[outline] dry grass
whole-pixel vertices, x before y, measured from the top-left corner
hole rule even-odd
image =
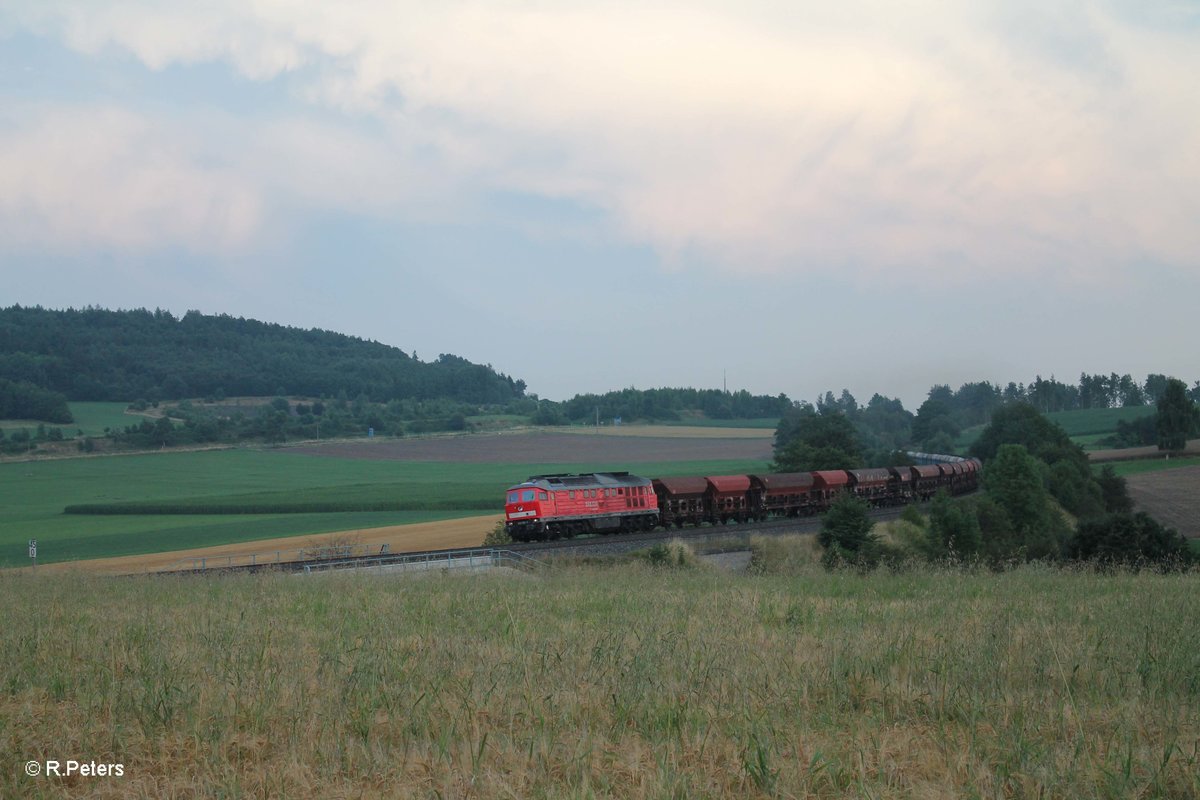
[[[1200,575],[1067,574],[1034,566],[1005,574],[924,571],[863,577],[814,570],[799,542],[783,543],[763,558],[765,577],[637,566],[558,569],[530,582],[482,576],[420,581],[330,577],[132,578],[3,574],[7,622],[0,631],[0,795],[7,797],[688,797],[1193,797],[1200,793],[1200,590]],[[80,758],[124,762],[125,778],[65,781],[26,778],[19,766],[28,758]]]

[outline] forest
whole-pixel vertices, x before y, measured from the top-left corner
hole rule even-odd
[[[163,310],[48,309],[14,306],[0,310],[0,380],[47,390],[76,401],[155,401],[218,397],[295,395],[316,397],[361,396],[379,403],[398,398],[421,400],[448,399],[477,404],[504,403],[524,397],[525,383],[454,355],[444,354],[426,363],[396,347],[328,331],[302,329],[226,315],[206,315],[193,310],[178,318]]]

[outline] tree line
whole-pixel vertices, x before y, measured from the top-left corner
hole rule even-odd
[[[876,394],[862,406],[847,389],[837,396],[828,391],[814,403],[800,401],[787,406],[777,426],[775,438],[775,464],[782,471],[808,471],[814,469],[838,469],[903,464],[905,450],[952,454],[957,452],[957,441],[964,430],[987,423],[1002,407],[1025,406],[1044,414],[1046,402],[1032,402],[1030,391],[1021,384],[1009,383],[1007,390],[988,382],[971,382],[953,391],[948,385],[934,385],[915,413],[906,410],[900,400]],[[1140,395],[1127,397],[1156,406],[1157,412],[1132,421],[1117,421],[1117,432],[1107,444],[1116,447],[1161,444],[1163,449],[1182,450],[1186,439],[1200,434],[1192,410],[1200,396],[1200,382],[1191,388],[1176,378],[1151,374],[1141,386]],[[1065,384],[1039,379],[1030,385],[1033,397],[1045,397]],[[1066,387],[1076,397],[1080,387]],[[1125,381],[1114,376],[1117,387]]]
[[[524,397],[525,383],[449,353],[427,363],[395,347],[323,330],[307,330],[225,315],[207,315],[191,310],[179,319],[164,310],[49,309],[14,306],[0,310],[0,380],[29,385],[75,400],[128,401],[141,397],[153,401],[203,397],[297,395],[326,397],[365,395],[373,401],[447,398],[465,403],[502,404]]]
[[[586,423],[598,418],[604,421],[619,419],[624,422],[678,421],[693,413],[720,420],[778,418],[793,404],[784,393],[777,396],[753,395],[745,390],[730,392],[717,389],[669,388],[635,389],[627,388],[600,394],[579,394],[561,403],[542,401],[537,420],[540,424]]]
[[[1109,465],[1094,475],[1081,448],[1072,443],[1065,432],[1028,403],[1014,403],[998,410],[970,452],[984,461],[982,491],[975,497],[954,499],[943,492],[936,496],[923,515],[914,505],[906,508],[890,542],[876,534],[865,503],[848,494],[839,499],[824,520],[819,538],[827,567],[874,568],[884,563],[894,566],[915,558],[939,563],[984,564],[999,567],[1031,560],[1058,561],[1084,561],[1111,566],[1152,566],[1159,569],[1185,568],[1196,559],[1183,536],[1144,513],[1135,513],[1125,481]]]

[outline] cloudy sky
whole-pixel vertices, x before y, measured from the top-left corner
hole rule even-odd
[[[542,397],[657,385],[721,386],[810,399],[827,390],[898,395],[913,407],[931,384],[1078,377],[1080,372],[1162,372],[1200,379],[1195,301],[1200,294],[1200,8],[1195,2],[778,2],[574,2],[188,0],[0,0],[0,304],[196,309],[350,333],[432,357],[448,351],[523,378]]]

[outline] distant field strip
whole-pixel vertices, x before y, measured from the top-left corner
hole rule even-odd
[[[300,492],[290,491],[270,492],[220,497],[202,496],[165,501],[140,501],[68,505],[63,509],[65,514],[103,515],[278,514],[342,512],[487,510],[494,511],[498,503],[498,485],[446,485],[438,496],[431,496],[429,489],[400,484],[368,484],[343,487],[319,487]]]
[[[1156,406],[1132,406],[1119,408],[1096,408],[1057,412],[1052,412],[1046,415],[1049,420],[1061,426],[1072,437],[1100,434],[1111,434],[1116,432],[1118,421],[1130,422],[1156,413]]]

